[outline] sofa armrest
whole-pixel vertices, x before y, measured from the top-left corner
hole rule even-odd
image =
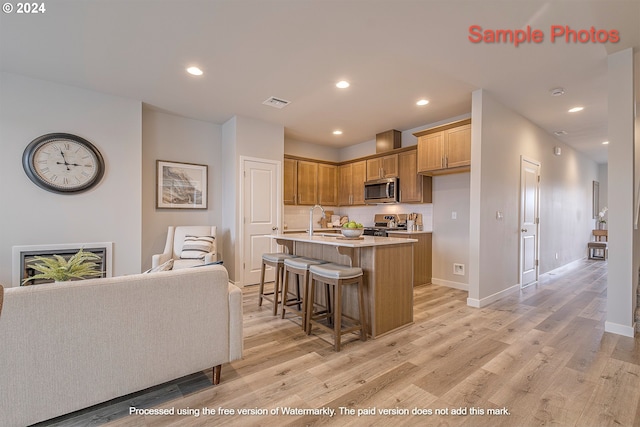
[[[212,253],[207,253],[204,258],[204,264],[210,264],[210,263],[218,261],[217,253],[215,252],[210,252]]]
[[[231,283],[228,284],[229,296],[229,353],[230,361],[238,360],[242,358],[243,350],[243,321],[242,298],[242,293],[241,289]]]
[[[168,261],[168,260],[172,258],[172,254],[170,253],[165,253],[161,254],[158,254],[152,255],[152,268],[156,267]]]

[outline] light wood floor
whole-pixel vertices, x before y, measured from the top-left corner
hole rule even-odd
[[[469,308],[466,304],[467,292],[432,285],[415,288],[415,323],[405,329],[365,343],[346,337],[342,352],[334,353],[330,344],[315,336],[307,337],[293,321],[272,317],[269,304],[258,309],[256,287],[244,288],[245,351],[243,360],[223,365],[221,385],[213,386],[209,383],[211,372],[199,373],[162,386],[44,424],[62,426],[98,425],[106,422],[111,427],[152,426],[312,426],[417,426],[640,426],[640,340],[604,333],[606,306],[606,262],[584,260],[542,278],[540,283],[482,309]],[[226,415],[122,416],[131,405],[146,408],[203,409],[254,409],[277,410],[282,414],[282,408],[332,409],[338,413],[332,417],[313,415]],[[370,408],[381,410],[432,410],[434,415],[356,415]],[[354,415],[339,412],[340,407],[356,411]],[[486,409],[498,409],[501,415],[488,415]],[[453,415],[455,409],[466,411],[467,415]],[[435,415],[435,410],[448,411],[446,415]],[[470,415],[472,408],[485,414]]]

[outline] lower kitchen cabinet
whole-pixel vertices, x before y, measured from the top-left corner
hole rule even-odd
[[[405,238],[417,239],[419,241],[413,245],[413,256],[414,260],[413,264],[414,268],[414,275],[413,282],[414,286],[426,284],[430,284],[432,279],[432,232],[388,232],[388,237]]]

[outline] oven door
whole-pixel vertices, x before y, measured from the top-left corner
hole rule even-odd
[[[398,203],[398,178],[386,178],[383,179],[365,182],[365,189],[364,193],[365,197],[365,203],[369,204],[388,203]]]

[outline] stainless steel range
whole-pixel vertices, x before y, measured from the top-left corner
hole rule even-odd
[[[374,219],[374,227],[364,227],[364,235],[383,237],[387,237],[387,233],[390,231],[406,230],[406,214],[375,214]]]

